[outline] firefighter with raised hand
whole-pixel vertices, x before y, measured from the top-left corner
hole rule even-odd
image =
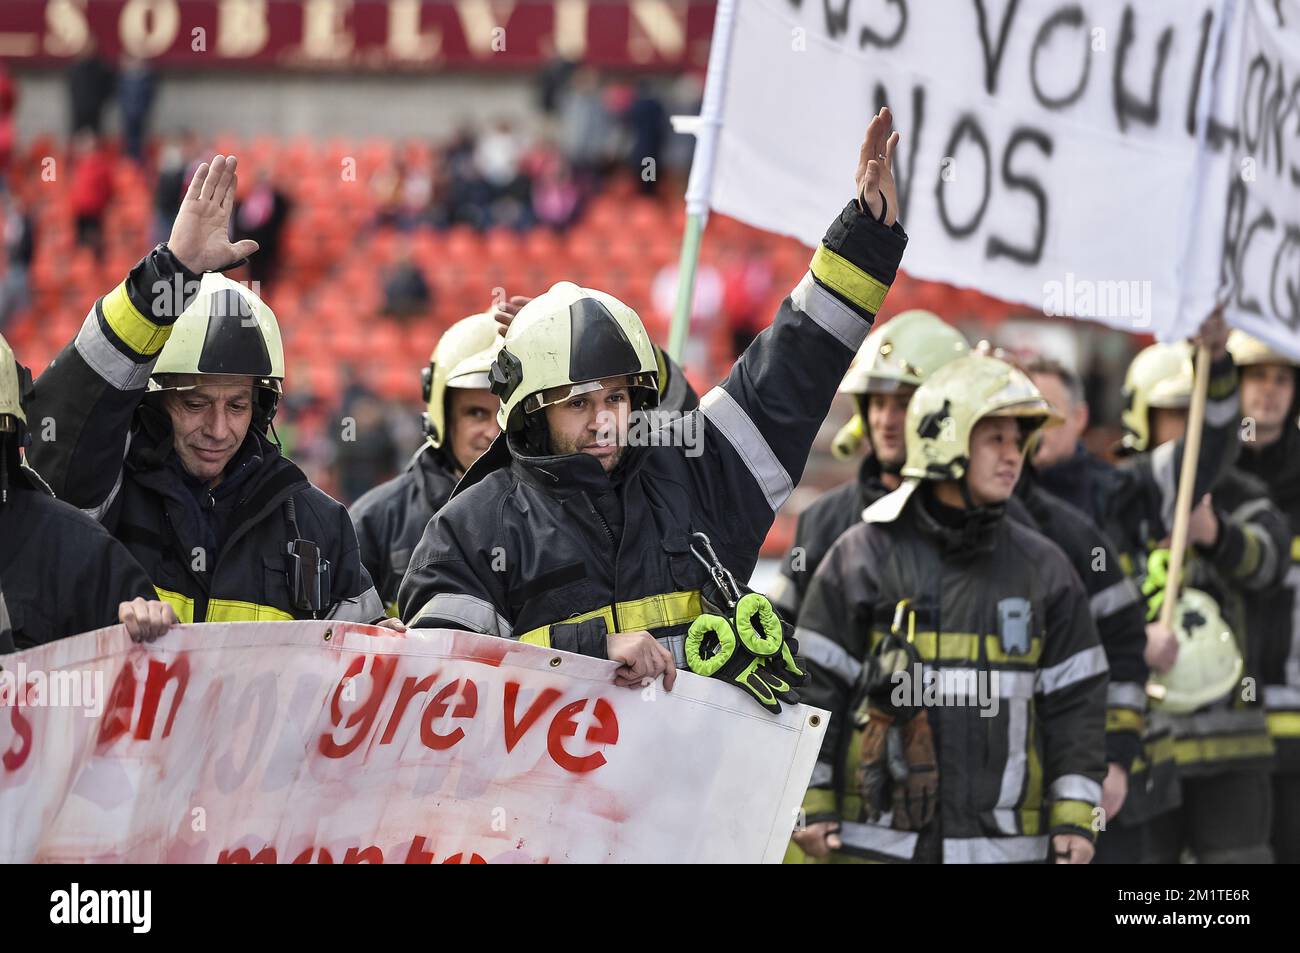
[[[971,350],[964,336],[932,312],[917,309],[900,313],[872,330],[838,390],[854,399],[856,413],[835,438],[832,445],[836,456],[847,460],[865,440],[870,451],[863,459],[855,479],[822,495],[799,515],[793,545],[768,596],[788,619],[795,619],[808,585],[826,552],[843,532],[860,521],[863,509],[901,484],[900,472],[905,460],[904,423],[908,401],[917,387],[935,370]]]
[[[891,164],[898,138],[884,109],[870,121],[855,175],[857,195],[835,218],[803,278],[781,305],[772,325],[747,349],[724,382],[704,395],[699,408],[660,427],[642,427],[659,398],[659,365],[643,324],[634,311],[610,295],[564,282],[528,302],[512,320],[492,374],[504,434],[468,472],[450,501],[429,525],[399,592],[400,615],[412,625],[463,628],[621,662],[615,680],[630,687],[663,674],[668,689],[685,657],[686,633],[705,609],[701,590],[724,569],[737,579],[748,579],[775,514],[800,478],[816,433],[897,272],[907,238],[896,221],[898,205]]]
[[[425,440],[401,474],[362,495],[349,509],[361,546],[361,559],[390,615],[396,615],[397,592],[412,554],[432,516],[447,502],[458,480],[500,433],[496,418],[500,402],[489,388],[488,373],[500,344],[497,324],[489,311],[464,318],[448,328],[440,338],[421,377],[426,409],[423,420]]]
[[[1271,500],[1289,520],[1290,543],[1283,586],[1251,595],[1263,627],[1276,634],[1260,647],[1264,654],[1255,660],[1264,681],[1264,705],[1270,734],[1276,747],[1277,762],[1273,779],[1273,849],[1277,863],[1300,863],[1300,428],[1300,361],[1280,353],[1237,329],[1230,333],[1227,346],[1240,372],[1242,452],[1238,464],[1244,472],[1267,484]]]
[[[871,861],[923,863],[1090,862],[1105,767],[1106,657],[1090,615],[1087,596],[1064,553],[1041,534],[1005,516],[1032,438],[1054,415],[1025,374],[994,357],[972,354],[941,367],[912,395],[905,423],[907,454],[902,485],[867,508],[862,522],[842,535],[821,563],[804,602],[796,632],[812,681],[805,700],[833,713],[804,806],[806,824],[792,836],[799,855],[838,862]]]
[[[144,571],[127,550],[95,521],[71,505],[55,499],[49,487],[23,459],[20,451],[31,442],[27,407],[33,387],[30,372],[19,364],[5,339],[0,336],[0,655],[123,622],[135,640],[155,638],[177,621],[170,607],[157,599]]]
[[[257,250],[255,241],[230,242],[227,231],[236,189],[236,159],[219,155],[196,170],[167,242],[151,251],[116,288],[97,300],[74,341],[66,346],[37,381],[32,413],[51,422],[51,438],[34,442],[30,456],[59,496],[90,514],[127,547],[181,622],[260,621],[324,618],[370,623],[384,618],[383,607],[360,561],[355,532],[343,506],[315,487],[269,437],[284,378],[284,356],[275,316],[256,293],[218,273]]]
[[[1143,756],[1134,771],[1129,806],[1107,830],[1107,838],[1129,839],[1147,860],[1176,863],[1187,849],[1202,863],[1269,862],[1272,748],[1260,699],[1258,662],[1280,634],[1271,627],[1262,596],[1275,588],[1286,571],[1289,536],[1284,516],[1268,501],[1266,486],[1234,466],[1240,450],[1237,370],[1228,351],[1226,326],[1216,314],[1203,325],[1200,338],[1212,354],[1205,423],[1197,468],[1184,577],[1172,634],[1157,622],[1165,593],[1172,522],[1188,412],[1194,385],[1193,348],[1185,342],[1153,344],[1136,355],[1126,374],[1122,482],[1113,497],[1105,529],[1120,549],[1123,562],[1145,596],[1149,625],[1146,657],[1157,685],[1148,716]]]

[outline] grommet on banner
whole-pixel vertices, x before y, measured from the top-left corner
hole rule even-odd
[[[550,662],[551,667],[558,667],[562,661],[560,657],[553,657]]]
[[[811,727],[818,727],[821,723],[820,715],[814,714],[809,717],[809,723]]]
[[[332,637],[332,628],[325,630],[324,637],[324,641],[330,641]]]

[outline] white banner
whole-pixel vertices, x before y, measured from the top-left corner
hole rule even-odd
[[[1208,140],[1216,57],[1241,13],[1228,0],[1090,0],[1085,4],[1044,0],[745,0],[737,5],[711,205],[722,212],[814,245],[853,193],[852,176],[867,117],[889,104],[902,137],[895,161],[903,224],[912,238],[903,265],[912,276],[969,287],[1055,315],[1092,319],[1121,329],[1169,338],[1191,334],[1216,303],[1223,239],[1222,210],[1231,159],[1227,145]],[[1290,163],[1296,163],[1294,59],[1268,75],[1291,108],[1272,121]],[[1273,9],[1272,0],[1250,2],[1258,17]],[[1283,240],[1280,212],[1271,248]]]
[[[403,636],[372,627],[323,622],[182,625],[152,646],[134,645],[121,627],[108,628],[0,659],[0,862],[682,862],[777,862],[783,856],[826,727],[826,713],[799,705],[771,717],[734,686],[682,672],[671,694],[654,685],[638,691],[612,685],[613,663],[464,632],[422,630]]]

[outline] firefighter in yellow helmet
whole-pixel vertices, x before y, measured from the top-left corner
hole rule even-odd
[[[1212,357],[1204,430],[1197,468],[1184,585],[1207,595],[1236,642],[1231,651],[1244,660],[1247,678],[1224,692],[1217,675],[1230,660],[1220,639],[1205,637],[1220,630],[1216,621],[1192,604],[1179,603],[1172,634],[1157,623],[1164,598],[1173,512],[1194,378],[1192,346],[1184,342],[1153,344],[1135,356],[1125,378],[1121,482],[1112,497],[1104,526],[1145,597],[1149,625],[1146,657],[1156,683],[1177,687],[1163,703],[1153,699],[1147,720],[1143,753],[1134,767],[1129,801],[1102,838],[1103,854],[1176,863],[1187,849],[1202,863],[1265,862],[1272,856],[1268,842],[1271,801],[1269,774],[1274,753],[1256,689],[1259,673],[1253,661],[1274,636],[1259,611],[1261,595],[1273,590],[1285,571],[1289,538],[1284,517],[1267,499],[1267,487],[1235,467],[1240,445],[1237,370],[1228,351],[1226,326],[1216,314],[1200,329]],[[1200,697],[1191,684],[1200,676],[1216,697],[1188,712],[1184,699]]]
[[[906,457],[900,487],[867,507],[861,522],[840,536],[814,575],[795,632],[812,677],[805,700],[833,712],[789,859],[918,863],[1089,863],[1103,778],[1107,661],[1088,608],[1088,597],[1064,553],[1046,538],[1005,515],[1033,436],[1055,416],[1026,374],[995,358],[974,354],[947,363],[915,391],[905,422]]]
[[[1270,497],[1288,520],[1290,537],[1283,586],[1254,596],[1265,625],[1277,633],[1257,663],[1264,682],[1264,703],[1269,729],[1277,750],[1277,763],[1273,781],[1274,813],[1272,844],[1277,863],[1300,863],[1300,430],[1296,427],[1300,412],[1300,362],[1237,329],[1230,334],[1227,346],[1241,374],[1241,470],[1268,484]]]
[[[795,619],[807,587],[826,552],[844,531],[861,520],[862,509],[899,486],[905,454],[904,423],[909,398],[932,372],[971,350],[965,336],[931,312],[919,309],[902,312],[871,331],[838,389],[853,398],[856,414],[836,436],[832,447],[841,459],[849,459],[865,439],[871,451],[861,462],[856,479],[823,494],[799,515],[794,543],[769,594],[777,608],[789,619]]]
[[[858,193],[833,221],[806,274],[728,376],[690,411],[659,412],[661,370],[655,349],[636,311],[609,294],[563,281],[524,305],[511,322],[492,372],[493,389],[501,398],[502,437],[473,466],[425,532],[399,593],[400,615],[414,625],[464,628],[620,662],[614,680],[631,688],[662,675],[667,689],[685,660],[686,634],[704,611],[706,587],[725,570],[738,580],[749,578],[776,511],[797,484],[816,433],[893,280],[905,245],[889,161],[898,140],[885,109],[869,124],[857,177]]]
[[[38,379],[32,413],[51,422],[49,437],[34,442],[30,455],[58,495],[91,514],[130,550],[181,622],[260,621],[325,618],[371,623],[384,619],[383,607],[360,561],[355,532],[343,506],[310,483],[301,470],[282,455],[272,425],[284,379],[284,358],[276,317],[257,294],[216,271],[257,250],[255,241],[229,242],[227,230],[235,189],[235,159],[218,156],[196,170],[167,242],[150,252],[117,287],[96,301],[79,332]]]
[[[174,622],[170,607],[158,600],[145,573],[130,553],[95,521],[71,505],[55,499],[48,485],[23,460],[22,451],[31,438],[27,408],[32,398],[32,376],[16,359],[5,339],[0,336],[0,654],[24,649],[124,621],[133,637],[143,638],[152,620],[165,626]]]
[[[502,341],[491,313],[480,313],[455,322],[440,338],[422,375],[425,440],[401,474],[362,495],[349,510],[361,545],[362,560],[390,614],[396,614],[397,592],[413,551],[430,519],[448,500],[458,480],[500,433],[497,417],[499,401],[489,388],[488,374]]]

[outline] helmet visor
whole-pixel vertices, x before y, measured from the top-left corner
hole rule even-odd
[[[623,388],[648,390],[652,393],[658,393],[654,375],[647,372],[639,373],[554,387],[527,397],[523,403],[524,410],[530,413],[571,400],[577,397],[606,389]]]

